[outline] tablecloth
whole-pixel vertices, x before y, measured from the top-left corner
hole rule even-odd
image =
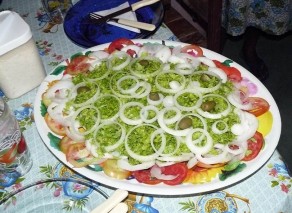
[[[197,195],[179,196],[153,196],[138,194],[128,197],[126,201],[130,208],[130,212],[161,212],[159,213],[178,212],[251,212],[255,213],[270,212],[292,212],[292,191],[291,186],[292,180],[287,171],[286,167],[279,154],[276,150],[268,162],[262,168],[249,178],[233,186],[220,190],[214,192]],[[75,174],[64,165],[47,149],[39,135],[33,118],[35,96],[38,88],[36,88],[26,94],[16,99],[10,100],[6,98],[4,93],[0,91],[0,95],[8,102],[20,124],[22,130],[33,158],[33,167],[25,176],[20,178],[15,184],[0,189],[1,196],[11,191],[45,178],[64,177]],[[52,25],[49,20],[45,18],[45,14],[40,1],[30,0],[4,0],[0,6],[0,11],[7,10],[17,11],[30,26],[40,54],[44,64],[46,72],[50,73],[53,68],[74,53],[84,50],[84,48],[76,45],[69,40],[64,33],[62,24],[56,24]],[[178,40],[171,31],[163,24],[158,30],[150,39]],[[9,211],[10,206],[16,204],[17,200],[13,201],[0,207],[1,210]],[[99,186],[108,195],[112,194],[114,189],[106,186]],[[51,210],[48,212],[70,211],[68,210]],[[21,199],[32,199],[30,196]],[[57,189],[52,188],[53,191]]]

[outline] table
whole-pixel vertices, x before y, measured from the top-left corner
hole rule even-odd
[[[131,206],[132,212],[159,212],[163,213],[172,212],[209,212],[204,208],[207,202],[215,205],[218,211],[213,210],[212,212],[292,212],[292,193],[291,184],[292,180],[288,173],[284,163],[276,150],[268,162],[258,171],[254,175],[238,184],[228,188],[211,193],[199,195],[177,196],[168,196],[170,197],[141,195],[138,194],[127,199],[127,203]],[[48,151],[37,131],[33,118],[33,105],[37,89],[36,88],[26,94],[16,99],[10,100],[0,91],[0,95],[7,101],[9,106],[13,109],[15,115],[19,122],[33,159],[33,167],[28,173],[14,184],[8,187],[0,189],[0,193],[6,193],[42,179],[58,177],[74,173],[57,160],[58,159]],[[61,24],[52,26],[44,17],[44,12],[40,1],[20,0],[4,0],[0,6],[0,11],[5,10],[12,10],[18,12],[30,26],[47,73],[55,66],[76,52],[82,51],[82,48],[72,43],[65,35]],[[171,31],[163,24],[156,33],[149,38],[155,39],[178,40]],[[113,194],[113,189],[105,186],[99,186],[103,191],[109,195]],[[4,208],[9,211],[9,206],[2,206],[0,209]]]

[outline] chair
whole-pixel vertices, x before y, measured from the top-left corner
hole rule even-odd
[[[203,30],[206,35],[207,44],[207,48],[216,52],[221,53],[222,51],[222,44],[223,38],[222,40],[221,18],[222,4],[222,0],[171,0],[171,4],[173,8],[179,12],[182,16],[190,22],[193,22],[194,24],[198,23]]]

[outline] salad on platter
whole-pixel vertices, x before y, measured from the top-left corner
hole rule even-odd
[[[270,111],[270,103],[263,97],[258,96],[258,87],[249,79],[244,77],[239,69],[235,67],[230,59],[222,61],[204,56],[207,50],[196,45],[178,43],[174,46],[148,40],[141,42],[120,38],[98,50],[91,49],[74,55],[54,69],[40,89],[41,95],[39,102],[40,113],[49,131],[44,137],[49,138],[49,145],[66,157],[66,163],[76,168],[86,168],[116,180],[133,181],[149,185],[191,185],[211,182],[216,179],[222,182],[239,172],[244,171],[248,163],[254,161],[265,147],[265,138],[271,131],[274,117]]]

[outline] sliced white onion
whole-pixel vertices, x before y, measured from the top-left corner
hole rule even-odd
[[[197,155],[200,154],[205,154],[209,152],[212,148],[213,146],[213,142],[212,138],[209,133],[205,130],[204,129],[194,128],[196,129],[192,129],[188,135],[186,137],[186,144],[191,151]],[[197,132],[201,132],[202,133],[199,139],[193,140],[192,135]],[[204,145],[196,145],[199,144],[202,140],[202,136],[206,138],[205,143]]]
[[[125,140],[126,135],[126,131],[124,127],[120,124],[117,122],[107,121],[109,122],[104,122],[96,128],[94,135],[98,134],[98,131],[105,126],[113,125],[114,124],[119,126],[121,130],[121,134],[119,139],[117,140],[115,144],[108,146],[104,147],[106,152],[111,152],[118,148]]]
[[[163,167],[172,165],[178,162],[171,161],[167,161],[163,162],[165,161],[156,160],[155,163],[157,165],[160,167]]]
[[[193,111],[197,109],[202,103],[202,95],[201,93],[196,91],[192,89],[184,89],[184,90],[177,92],[174,96],[174,105],[179,109],[183,111]],[[184,94],[186,93],[190,93],[193,94],[198,97],[198,99],[196,103],[195,103],[191,106],[185,106],[181,105],[178,101],[179,96],[183,95]]]
[[[100,93],[100,89],[98,85],[96,84],[95,83],[96,89],[96,91],[94,95],[90,98],[84,102],[78,104],[76,103],[73,104],[73,106],[79,108],[79,107],[83,107],[95,102],[97,100]],[[77,95],[77,92],[78,88],[86,86],[86,83],[84,82],[82,82],[76,85],[75,86],[72,90],[72,93],[76,93]]]
[[[178,156],[161,156],[157,157],[157,160],[167,162],[180,162],[187,161],[194,157],[194,154],[192,153],[184,153]]]
[[[222,134],[228,131],[228,126],[226,122],[221,120],[217,120],[219,121],[216,121],[213,123],[211,128],[214,133],[217,134]],[[223,128],[222,130],[218,129],[217,125],[220,123],[221,123],[225,125],[224,130]]]
[[[103,95],[99,96],[97,100],[96,101],[98,101],[100,99],[107,97],[111,97],[117,100],[119,104],[118,109],[120,109],[120,108],[122,105],[122,103],[120,99],[114,95],[108,94]],[[119,110],[118,110],[116,114],[109,118],[105,119],[101,119],[102,122],[107,121],[112,121],[116,120],[119,116]],[[106,107],[108,106],[106,105],[102,105],[104,106],[99,106],[99,108]]]
[[[120,51],[115,51],[109,56],[108,61],[108,68],[114,71],[118,71],[124,68],[130,63],[131,59],[130,54],[129,56],[126,52]],[[115,65],[113,64],[113,60],[117,59],[115,58],[124,59],[125,59],[121,64]]]
[[[147,79],[147,78],[156,76],[159,72],[160,73],[163,68],[163,62],[159,59],[155,57],[151,56],[145,56],[147,57],[137,58],[133,59],[130,65],[130,72],[134,75],[138,77],[143,79]],[[158,69],[153,71],[152,73],[145,73],[145,74],[133,68],[133,65],[136,63],[140,63],[138,62],[142,60],[153,61],[156,63],[159,63],[160,65]]]
[[[167,93],[172,93],[172,94],[182,90],[185,86],[186,85],[186,81],[185,76],[184,76],[181,74],[175,71],[162,71],[164,72],[160,72],[156,77],[155,80],[155,84],[158,89],[162,92]],[[173,73],[178,75],[182,78],[182,82],[178,82],[181,84],[179,86],[175,88],[176,89],[169,87],[171,88],[166,88],[161,85],[160,85],[158,80],[161,75],[167,74],[169,73]]]
[[[162,129],[158,129],[154,131],[151,135],[151,136],[150,140],[152,149],[159,155],[161,155],[163,152],[165,148],[166,144],[166,138]],[[158,150],[156,148],[154,144],[154,140],[155,138],[159,133],[161,136],[161,144]]]
[[[156,121],[157,119],[157,115],[159,111],[156,107],[152,105],[148,105],[148,106],[143,107],[140,112],[140,116],[143,122],[148,123],[152,123]],[[156,114],[153,118],[149,119],[148,118],[149,111],[154,111]]]
[[[185,136],[190,132],[191,128],[183,129],[185,130],[178,130],[172,129],[168,127],[167,126],[164,121],[164,116],[167,111],[170,111],[175,110],[175,107],[167,107],[169,108],[165,108],[161,110],[158,114],[158,122],[161,128],[166,132],[174,136]]]
[[[215,63],[210,59],[206,57],[197,57],[198,60],[202,63],[208,66],[209,67],[216,67]]]
[[[155,161],[150,161],[144,162],[140,164],[135,165],[131,165],[128,161],[128,159],[119,159],[117,162],[118,167],[125,170],[130,171],[135,171],[147,169],[151,168],[154,164],[155,166]]]
[[[107,59],[109,55],[108,53],[102,50],[96,50],[98,51],[94,51],[88,54],[89,57],[94,59],[96,60],[100,60]]]
[[[220,95],[214,94],[210,94],[203,96],[203,100],[206,97],[214,96],[215,97],[221,98],[227,103],[227,107],[224,111],[214,114],[215,113],[210,113],[206,111],[204,111],[199,107],[197,110],[198,113],[204,117],[212,119],[219,119],[223,117],[228,115],[229,114],[231,110],[231,106],[228,100],[224,97]]]
[[[69,95],[71,90],[74,86],[74,85],[71,80],[60,80],[52,86],[46,91],[46,98],[47,98],[55,102],[59,103],[68,101]],[[61,92],[64,95],[60,96]],[[59,92],[59,96],[58,94]]]
[[[177,56],[178,55],[172,55],[168,58],[168,62],[175,64],[182,64],[187,63],[185,59],[182,58]]]
[[[198,162],[197,157],[194,157],[190,159],[187,163],[187,168],[190,169],[195,166]]]
[[[191,64],[185,63],[180,63],[175,66],[175,70],[179,73],[185,75],[189,75],[193,73],[193,68]]]
[[[73,125],[69,125],[71,126],[64,126],[66,134],[68,137],[75,141],[84,141],[85,138],[84,135],[79,134],[79,130],[78,132],[76,131],[74,131]]]
[[[170,107],[174,106],[174,100],[173,96],[166,96],[163,100],[163,106],[166,107]]]
[[[70,120],[73,113],[69,113],[68,115],[64,114],[68,112],[65,112],[66,103],[57,103],[53,102],[48,106],[47,111],[52,119],[56,122],[62,125],[63,126],[69,126],[71,122],[71,120]]]
[[[231,155],[229,155],[227,149],[225,149],[224,147],[220,150],[223,150],[218,155],[214,155],[202,156],[201,154],[197,154],[196,156],[198,160],[198,161],[203,163],[207,164],[211,165],[209,164],[225,163],[231,160]]]
[[[221,69],[216,67],[209,67],[208,70],[209,71],[214,73],[218,75],[218,77],[219,75],[222,81],[222,83],[226,83],[227,81],[227,76],[225,72]]]
[[[163,174],[161,168],[155,165],[150,169],[150,172],[151,176],[161,180],[172,180],[178,177],[178,173],[177,175],[167,175]]]
[[[138,125],[143,123],[142,119],[141,118],[141,117],[135,119],[131,119],[127,117],[126,118],[125,111],[126,109],[130,107],[134,107],[138,106],[139,107],[142,109],[144,107],[143,104],[142,104],[138,102],[129,102],[125,104],[120,108],[120,110],[119,115],[120,113],[120,119],[125,123],[129,125]]]
[[[135,76],[127,75],[128,76],[124,76],[118,80],[116,85],[119,90],[123,93],[126,94],[130,94],[135,92],[139,87],[139,79],[136,77]],[[133,80],[135,83],[131,87],[127,89],[123,89],[121,85],[123,81],[127,81],[128,80]]]
[[[172,124],[178,121],[181,117],[181,112],[178,108],[174,107],[172,107],[171,110],[167,110],[170,111],[176,112],[175,113],[175,115],[174,116],[170,118],[165,118],[164,116],[164,122],[167,126],[168,125]]]
[[[220,88],[221,84],[221,81],[218,81],[218,84],[214,85],[216,86],[210,87],[201,87],[199,83],[193,84],[192,85],[192,86],[195,90],[200,92],[203,93],[210,93],[215,91]],[[207,71],[197,71],[193,73],[192,76],[197,75],[204,75],[204,74],[212,76],[218,78],[216,79],[220,79],[220,78],[217,74]]]
[[[236,141],[245,141],[252,137],[255,133],[257,131],[258,125],[258,119],[253,115],[249,113],[236,108],[235,108],[234,112],[239,116],[241,122],[240,124],[236,124],[230,128],[232,133],[237,135],[237,137]],[[239,129],[240,127],[240,132],[235,130],[238,128]]]
[[[131,96],[138,99],[145,97],[149,95],[151,91],[151,84],[147,83],[149,82],[141,81],[143,82],[139,82],[139,87],[135,92],[131,93]]]
[[[72,116],[73,126],[71,123],[70,129],[70,131],[72,127],[72,131],[81,135],[86,135],[92,133],[96,128],[99,124],[101,119],[99,109],[92,105],[88,105],[86,106],[80,107]],[[89,129],[85,129],[87,130],[83,132],[81,132],[77,129],[82,126],[78,125],[76,125],[78,115],[85,109],[94,109],[96,111],[97,115],[94,119],[95,120],[95,124]]]
[[[142,56],[142,57],[146,55],[150,56],[154,56],[154,55],[165,47],[164,45],[160,44],[146,43],[148,44],[144,44],[140,49],[138,53],[139,58],[140,57]]]
[[[154,161],[158,156],[158,155],[155,151],[153,154],[147,155],[141,155],[134,152],[133,152],[129,146],[128,141],[128,139],[132,132],[137,128],[141,127],[142,125],[139,125],[131,129],[130,130],[126,136],[125,143],[125,148],[128,154],[133,158],[141,162]],[[157,127],[153,125],[147,124],[143,124],[143,127],[144,126],[148,126],[152,127],[157,130]],[[163,139],[162,141],[162,147],[166,145],[164,144],[163,143]],[[139,146],[138,143],[137,146]],[[150,142],[151,144],[151,141]]]
[[[230,102],[231,104],[237,108],[244,110],[248,110],[252,109],[252,104],[248,102],[249,103],[243,103],[240,97],[240,91],[237,90],[233,92],[227,96],[227,98]]]
[[[164,45],[162,45],[164,46],[155,53],[155,57],[159,58],[163,63],[166,63],[167,62],[169,57],[171,56],[171,52],[170,48]]]

